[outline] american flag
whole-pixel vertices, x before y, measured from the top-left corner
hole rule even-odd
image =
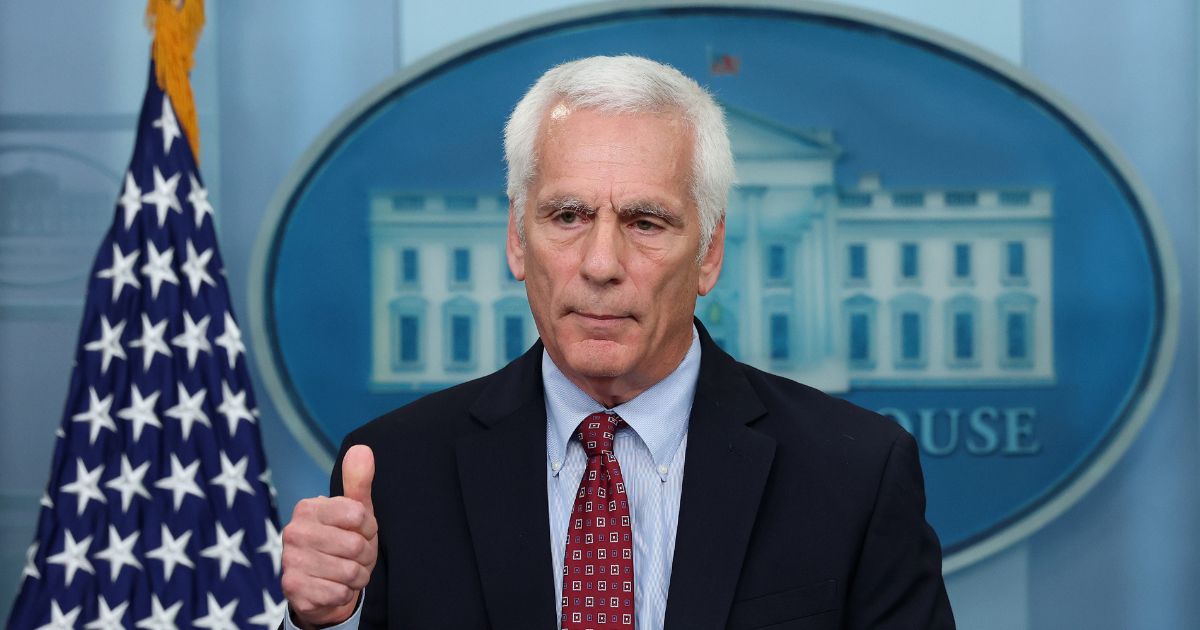
[[[193,628],[276,628],[286,610],[279,583],[281,544],[273,491],[263,451],[241,334],[235,322],[214,229],[213,211],[193,154],[168,97],[158,85],[152,63],[132,156],[116,206],[114,220],[100,247],[90,278],[72,377],[34,541],[28,551],[19,594],[8,622],[8,628]]]

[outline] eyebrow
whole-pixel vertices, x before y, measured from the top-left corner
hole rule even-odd
[[[656,202],[647,200],[638,200],[623,205],[618,211],[618,215],[624,219],[642,216],[654,216],[664,221],[673,226],[678,226],[682,224],[681,217],[676,213],[671,211],[662,205]]]
[[[573,211],[581,214],[592,215],[597,211],[580,198],[569,196],[562,196],[560,197],[554,197],[539,204],[539,208],[542,212],[551,211]]]
[[[678,226],[682,224],[682,220],[679,215],[657,202],[649,200],[636,200],[625,204],[618,209],[617,213],[620,218],[626,220],[641,216],[653,216],[673,226]],[[580,198],[572,196],[558,196],[549,199],[539,204],[538,209],[542,213],[569,211],[588,216],[595,216],[597,209]]]

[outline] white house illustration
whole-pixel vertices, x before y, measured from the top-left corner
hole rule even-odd
[[[1053,384],[1054,380],[1052,289],[1052,201],[1049,189],[883,189],[879,176],[865,175],[852,188],[838,185],[834,166],[842,151],[829,131],[809,132],[787,128],[731,108],[727,112],[738,177],[727,211],[725,264],[717,287],[697,304],[697,314],[717,342],[740,360],[834,393],[856,388],[965,387]],[[432,389],[488,374],[523,352],[537,337],[522,285],[511,277],[503,252],[508,200],[499,193],[409,191],[373,193],[370,203],[373,357],[370,386],[379,391]]]

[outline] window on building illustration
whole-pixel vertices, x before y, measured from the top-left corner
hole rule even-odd
[[[424,209],[425,205],[425,197],[420,195],[395,195],[392,199],[394,209],[398,211],[415,211]]]
[[[899,192],[892,195],[893,204],[897,207],[908,208],[923,207],[925,200],[925,195],[921,192]]]
[[[860,293],[843,301],[844,323],[847,336],[846,341],[847,345],[846,350],[849,367],[856,370],[871,370],[875,368],[876,354],[876,313],[878,309],[878,303],[875,299]]]
[[[974,206],[978,204],[978,193],[974,191],[952,191],[945,193],[945,205],[952,207],[959,207]]]
[[[927,328],[930,299],[923,295],[915,293],[906,293],[894,297],[890,303],[892,322],[890,329],[892,339],[891,343],[892,355],[895,367],[902,369],[916,369],[926,367],[928,358],[928,350]]]
[[[1009,279],[1018,280],[1026,278],[1026,256],[1025,243],[1018,241],[1006,242],[1006,277]]]
[[[867,248],[865,244],[859,243],[854,243],[847,246],[848,268],[848,280],[858,283],[867,281]]]
[[[510,361],[520,356],[525,350],[525,335],[524,331],[525,319],[518,315],[508,315],[503,318],[504,333],[503,337],[504,341],[504,357],[506,361]]]
[[[789,349],[788,318],[787,314],[772,314],[769,321],[770,333],[770,356],[772,360],[783,361],[788,359],[790,355]]]
[[[1006,358],[1013,362],[1023,362],[1029,359],[1029,341],[1028,337],[1029,329],[1028,314],[1021,312],[1008,312],[1005,322],[1006,338]]]
[[[954,279],[959,280],[965,280],[970,279],[972,272],[972,265],[971,248],[970,244],[964,243],[956,243],[954,246]]]
[[[919,275],[919,251],[917,243],[902,243],[900,247],[900,275],[902,280],[916,280]]]
[[[478,307],[475,302],[462,296],[458,296],[445,303],[442,308],[442,324],[443,328],[442,341],[443,346],[442,355],[446,370],[470,370],[476,368],[478,350],[477,349],[476,330],[478,319]]]
[[[471,318],[466,315],[455,315],[451,317],[451,359],[453,363],[468,363],[471,359]]]
[[[850,313],[850,336],[849,343],[850,359],[852,363],[860,363],[870,361],[871,357],[870,334],[870,318],[868,313]]]
[[[497,300],[493,305],[494,332],[492,336],[494,340],[494,360],[497,368],[502,367],[525,352],[528,348],[527,333],[531,328],[530,312],[527,300],[523,294],[509,294]]]
[[[414,248],[403,248],[400,253],[400,282],[402,286],[414,286],[418,284],[419,276],[419,263],[418,250]]]
[[[1012,207],[1015,206],[1029,206],[1031,203],[1031,191],[1022,191],[1010,190],[999,192],[999,205]]]
[[[782,244],[770,244],[767,249],[767,279],[776,283],[786,281],[788,268],[786,247]]]
[[[449,195],[445,197],[445,205],[447,210],[457,211],[474,210],[478,207],[478,200],[476,196],[462,195]]]
[[[969,312],[956,312],[953,317],[953,344],[954,360],[961,362],[971,361],[975,356],[974,330],[975,326],[974,315]]]
[[[419,361],[419,346],[420,334],[418,317],[414,315],[401,315],[399,319],[398,326],[399,332],[397,341],[399,362],[403,364],[410,364]]]
[[[1014,292],[1000,295],[997,301],[999,312],[999,360],[1002,367],[1011,368],[1033,368],[1035,359],[1033,327],[1035,323],[1034,317],[1036,306],[1036,298],[1028,293]]]
[[[918,361],[921,357],[921,321],[920,314],[916,312],[903,312],[901,316],[901,358],[906,361]]]
[[[471,280],[471,270],[470,266],[471,252],[469,248],[456,248],[452,250],[452,261],[451,259],[452,272],[451,276],[453,284],[458,285],[462,285],[469,284]]]
[[[416,296],[405,296],[394,300],[389,304],[390,316],[390,336],[389,345],[391,371],[397,372],[417,370],[423,367],[425,341],[423,335],[425,326],[424,315],[427,303],[424,299]]]

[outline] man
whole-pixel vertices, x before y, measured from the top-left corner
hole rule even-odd
[[[301,501],[284,533],[283,586],[291,607],[289,622],[301,627],[482,628],[673,628],[953,628],[953,621],[941,576],[940,546],[924,518],[923,485],[914,441],[894,423],[799,384],[738,363],[718,348],[692,315],[697,298],[714,288],[724,255],[724,205],[734,170],[721,110],[701,87],[672,68],[636,57],[592,57],[548,70],[517,105],[504,132],[510,206],[506,251],[513,275],[524,282],[540,339],[527,353],[493,375],[434,394],[370,423],[347,436],[333,474],[331,497]]]

